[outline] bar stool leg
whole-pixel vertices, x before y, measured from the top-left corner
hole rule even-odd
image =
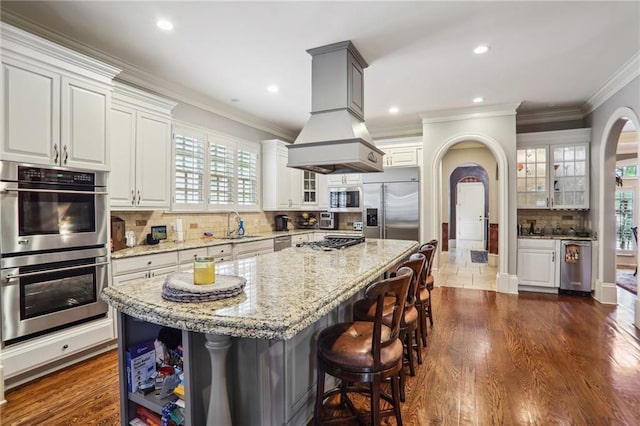
[[[317,388],[316,401],[314,411],[314,425],[320,425],[320,417],[322,409],[324,397],[325,374],[323,369],[318,365],[317,370]]]

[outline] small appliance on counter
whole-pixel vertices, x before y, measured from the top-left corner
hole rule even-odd
[[[319,225],[319,229],[333,230],[338,228],[338,214],[331,212],[321,212],[320,215]]]
[[[274,219],[275,221],[275,231],[288,231],[288,225],[289,217],[286,215],[276,215]]]
[[[146,237],[146,241],[148,245],[154,245],[158,244],[162,240],[167,239],[167,229],[165,225],[160,226],[151,226],[151,233],[148,233]]]
[[[296,215],[295,224],[296,228],[303,229],[312,229],[316,227],[318,223],[318,219],[316,217],[313,213],[304,212],[297,216]]]
[[[113,248],[112,251],[116,251],[127,248],[126,240],[125,221],[119,217],[115,216],[111,216],[111,240],[113,244]]]

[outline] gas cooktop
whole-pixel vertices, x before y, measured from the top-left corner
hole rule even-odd
[[[323,240],[300,243],[296,244],[296,247],[309,247],[318,250],[329,250],[340,249],[365,242],[365,238],[362,236],[334,235],[326,235]]]

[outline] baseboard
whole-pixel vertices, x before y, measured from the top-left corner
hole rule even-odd
[[[519,292],[534,292],[539,293],[554,294],[558,295],[558,288],[552,287],[529,286],[525,285],[520,285],[519,287],[518,285]]]
[[[497,254],[493,254],[489,253],[488,256],[488,265],[492,267],[497,267],[498,265],[499,259],[499,255]]]
[[[4,397],[4,377],[3,368],[1,364],[0,366],[0,406],[6,403],[6,401]]]
[[[517,294],[518,292],[518,283],[517,276],[511,276],[507,273],[502,273],[498,272],[496,275],[496,289],[498,293]]]
[[[603,304],[617,304],[617,287],[615,283],[605,283],[599,280],[596,280],[595,287],[594,298],[599,302]]]

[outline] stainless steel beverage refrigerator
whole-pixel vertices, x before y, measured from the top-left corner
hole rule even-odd
[[[364,227],[363,231],[365,238],[398,239],[420,241],[419,228],[420,191],[418,167],[398,167],[388,169],[380,173],[369,173],[363,174],[363,203],[364,207],[363,216]]]

